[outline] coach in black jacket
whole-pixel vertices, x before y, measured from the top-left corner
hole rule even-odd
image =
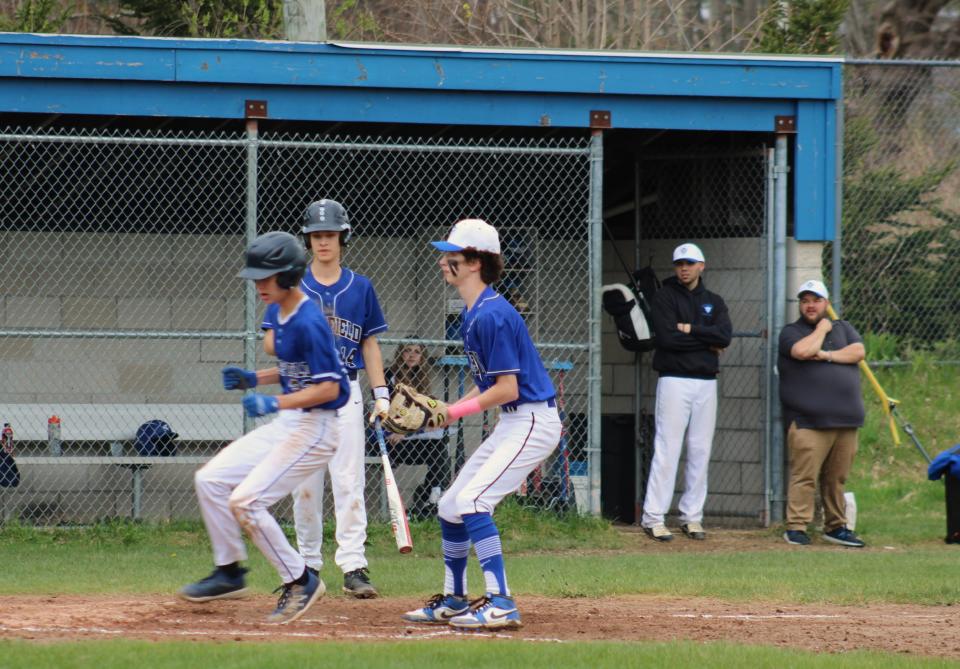
[[[701,541],[707,537],[702,522],[707,489],[708,468],[716,420],[719,353],[729,345],[732,337],[732,326],[726,305],[721,297],[705,288],[701,275],[705,267],[705,256],[695,244],[687,243],[675,248],[673,255],[675,276],[666,280],[654,298],[653,317],[656,346],[652,367],[659,372],[656,396],[654,454],[646,490],[642,520],[645,531],[657,541],[669,541],[674,537],[665,526],[665,517],[671,505],[682,446],[686,434],[687,454],[684,488],[679,504],[681,527],[685,535]]]

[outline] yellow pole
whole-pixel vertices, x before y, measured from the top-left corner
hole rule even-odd
[[[884,412],[886,414],[893,440],[895,445],[900,445],[900,439],[896,424],[895,418],[892,412],[898,401],[889,397],[881,386],[865,360],[862,360],[858,363],[860,368],[869,381],[880,401]],[[828,303],[827,308],[828,315],[834,320],[840,319],[830,303]]]

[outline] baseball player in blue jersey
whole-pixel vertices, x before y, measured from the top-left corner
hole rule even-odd
[[[374,415],[385,416],[389,405],[389,393],[386,385],[382,356],[376,335],[387,330],[387,325],[370,279],[340,265],[342,252],[350,238],[352,230],[344,207],[334,200],[322,199],[309,205],[304,214],[302,233],[314,256],[300,284],[301,290],[320,307],[331,325],[340,357],[349,377],[350,399],[341,411],[340,446],[328,465],[294,490],[294,517],[298,547],[310,569],[319,574],[323,562],[321,550],[323,534],[322,516],[324,480],[329,469],[335,510],[337,549],[334,560],[344,573],[343,591],[358,598],[375,598],[379,594],[370,581],[364,546],[366,538],[365,483],[364,453],[365,435],[363,400],[358,375],[365,368],[374,396]],[[265,323],[268,340],[270,325]]]
[[[242,399],[246,414],[257,417],[279,412],[275,419],[229,444],[195,474],[195,485],[201,511],[213,547],[215,570],[208,577],[183,587],[178,594],[189,601],[200,602],[242,596],[245,592],[245,570],[239,563],[247,557],[241,530],[245,531],[279,574],[283,582],[279,602],[267,622],[288,623],[300,617],[326,591],[323,582],[309,570],[302,556],[292,547],[268,509],[331,460],[340,439],[337,411],[346,404],[351,388],[335,347],[332,332],[321,310],[297,288],[306,266],[305,251],[297,238],[285,232],[270,232],[255,239],[246,252],[246,266],[238,276],[255,281],[260,298],[268,304],[265,319],[271,324],[278,367],[255,371],[234,367],[223,368],[224,389],[246,389],[279,382],[283,390],[280,396],[252,393]]]
[[[462,315],[461,335],[475,385],[460,401],[448,407],[447,422],[500,406],[501,415],[491,434],[472,454],[438,504],[445,572],[443,593],[433,596],[424,607],[406,613],[402,618],[413,622],[446,623],[459,628],[515,628],[521,626],[520,615],[509,590],[504,565],[500,536],[491,514],[504,497],[517,490],[528,474],[552,453],[560,441],[561,423],[556,406],[554,388],[520,315],[506,299],[489,287],[499,279],[503,268],[498,231],[483,220],[468,219],[456,223],[446,241],[432,242],[444,254],[439,262],[445,281],[457,288],[466,305]],[[484,576],[486,595],[468,603],[466,564],[471,543],[476,553]]]

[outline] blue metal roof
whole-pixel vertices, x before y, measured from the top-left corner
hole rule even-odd
[[[775,115],[796,116],[796,234],[798,239],[829,239],[833,237],[834,113],[842,92],[840,59],[589,51],[496,50],[447,47],[53,35],[0,33],[0,113],[21,113],[242,118],[246,99],[267,100],[269,118],[294,120],[535,127],[588,127],[591,110],[609,110],[614,128],[773,132]]]

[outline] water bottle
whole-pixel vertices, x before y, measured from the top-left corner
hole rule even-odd
[[[11,425],[6,421],[3,426],[2,433],[0,433],[0,442],[4,451],[10,455],[13,455],[14,451],[14,434]]]
[[[846,527],[852,531],[855,530],[857,518],[857,508],[855,496],[853,492],[844,492],[845,506]]]
[[[53,456],[60,456],[62,453],[61,428],[61,420],[57,415],[53,415],[48,420],[48,444],[49,454]]]

